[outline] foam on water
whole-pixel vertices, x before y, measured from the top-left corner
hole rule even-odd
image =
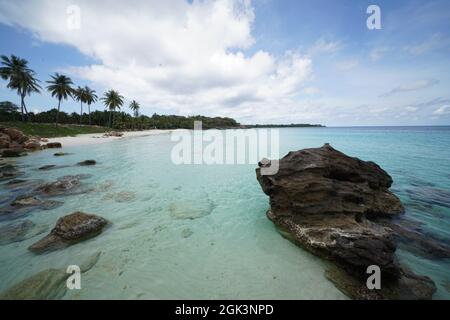
[[[25,178],[51,180],[64,175],[87,173],[93,175],[82,182],[95,188],[86,194],[54,198],[65,202],[62,206],[48,211],[35,210],[26,217],[37,224],[48,224],[51,228],[59,217],[78,210],[99,215],[111,221],[111,225],[100,236],[64,249],[43,255],[34,255],[26,249],[41,236],[0,247],[0,291],[44,269],[64,267],[73,264],[82,264],[85,259],[101,249],[102,254],[96,265],[82,276],[82,290],[67,291],[64,299],[114,298],[209,299],[213,298],[296,299],[346,299],[324,276],[326,263],[282,238],[264,214],[270,205],[255,178],[255,165],[173,165],[169,156],[174,143],[170,141],[170,135],[128,138],[104,144],[63,148],[73,155],[54,158],[52,149],[39,152],[17,160],[26,173]],[[393,176],[395,183],[393,188],[406,205],[409,214],[426,223],[426,228],[443,238],[450,239],[450,208],[433,203],[427,213],[417,209],[417,202],[427,202],[425,186],[450,191],[450,130],[435,128],[308,128],[308,129],[280,129],[282,153],[307,147],[318,147],[329,141],[335,148],[352,155],[377,162]],[[415,270],[432,277],[438,286],[437,298],[450,298],[445,286],[449,281],[449,261],[430,261],[399,250],[400,258]],[[38,171],[38,167],[49,164],[70,165],[86,159],[94,159],[99,163],[92,167],[69,167],[47,171]],[[421,190],[412,200],[409,191],[412,186]],[[6,187],[0,186],[1,192],[6,193]]]

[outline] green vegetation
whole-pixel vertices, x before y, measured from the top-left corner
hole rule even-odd
[[[33,136],[38,136],[48,138],[70,136],[74,136],[80,134],[98,133],[102,133],[108,131],[108,129],[103,127],[95,126],[90,126],[70,125],[64,124],[57,127],[53,124],[44,124],[16,122],[0,122],[1,126],[17,128],[27,135]]]

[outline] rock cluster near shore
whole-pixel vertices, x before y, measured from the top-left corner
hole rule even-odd
[[[26,154],[27,151],[35,151],[44,149],[49,148],[61,148],[62,146],[60,142],[46,143],[48,140],[37,136],[27,136],[21,131],[17,129],[0,126],[0,152],[1,156],[6,158],[13,157],[19,157]]]
[[[391,219],[405,212],[400,200],[388,190],[393,182],[391,177],[382,169],[377,164],[350,157],[326,144],[322,148],[307,149],[291,152],[279,161],[279,171],[274,175],[261,175],[261,168],[256,169],[257,178],[263,190],[270,198],[270,209],[267,213],[268,218],[276,224],[288,238],[313,253],[334,262],[337,269],[329,273],[330,278],[340,289],[353,298],[374,299],[396,298],[401,299],[430,299],[436,289],[434,283],[428,277],[418,276],[399,264],[395,254],[397,246],[392,228],[385,224],[377,223],[378,219]],[[380,267],[383,280],[382,290],[370,290],[366,287],[367,269],[371,264]]]

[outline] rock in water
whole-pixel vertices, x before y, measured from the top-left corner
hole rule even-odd
[[[106,219],[98,216],[80,212],[76,212],[58,219],[56,225],[49,234],[29,247],[30,251],[40,254],[49,251],[60,249],[79,242],[96,236],[101,233],[103,228],[108,222]]]
[[[67,290],[66,281],[70,275],[65,268],[57,269],[54,268],[41,271],[25,279],[8,289],[0,295],[0,300],[40,300],[59,299],[63,297]],[[99,260],[101,252],[96,252],[83,262],[80,266],[81,273],[84,273],[90,270]]]
[[[51,143],[47,143],[46,146],[48,148],[62,148],[62,144],[59,142],[49,142]]]
[[[96,165],[96,161],[94,160],[85,160],[81,162],[76,163],[78,164],[76,165],[83,166],[87,166]]]
[[[279,171],[273,175],[261,175],[261,167],[256,170],[258,180],[263,190],[270,198],[270,209],[267,213],[268,218],[278,226],[286,231],[291,240],[315,254],[330,260],[346,271],[360,283],[367,278],[366,270],[369,265],[376,265],[380,267],[384,281],[398,282],[405,277],[395,255],[396,245],[392,230],[388,227],[377,224],[374,220],[381,217],[392,217],[403,213],[404,209],[400,201],[389,189],[393,181],[391,177],[382,169],[377,164],[350,157],[326,144],[322,148],[307,149],[291,152],[279,161]],[[407,283],[422,284],[430,289],[421,291],[434,293],[434,285],[427,277],[409,276]],[[361,299],[357,289],[352,297]]]
[[[0,245],[6,245],[15,242],[19,242],[33,237],[42,233],[46,231],[48,227],[47,225],[35,225],[32,221],[28,220],[24,220],[14,223],[10,224],[0,227]]]
[[[52,196],[61,195],[74,194],[86,192],[86,190],[82,190],[81,187],[80,176],[76,176],[68,175],[69,176],[64,176],[57,179],[56,181],[45,183],[34,190],[37,193],[46,196]]]

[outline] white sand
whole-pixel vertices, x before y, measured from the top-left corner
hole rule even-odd
[[[138,131],[123,132],[123,137],[104,137],[103,133],[89,134],[81,134],[76,136],[70,137],[66,137],[52,138],[48,139],[48,142],[59,142],[66,147],[82,145],[87,145],[96,144],[114,141],[130,137],[137,137],[155,135],[171,133],[174,130],[163,130],[154,129],[150,130]]]

